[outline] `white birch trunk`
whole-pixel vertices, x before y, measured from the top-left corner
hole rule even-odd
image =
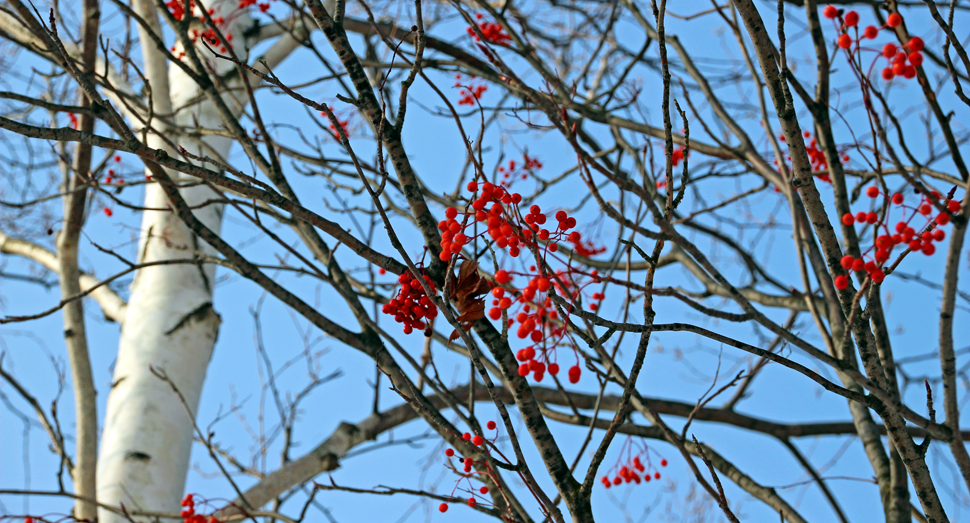
[[[194,422],[206,373],[221,320],[212,307],[215,267],[210,265],[177,264],[149,267],[137,271],[122,329],[112,386],[108,399],[98,464],[97,501],[114,506],[123,505],[130,510],[177,512],[184,489],[194,434]],[[224,127],[212,104],[199,91],[196,86],[179,68],[169,65],[168,82],[164,77],[166,63],[152,48],[142,51],[155,96],[155,109],[162,114],[176,108],[175,124],[215,129]],[[192,258],[196,251],[214,254],[209,246],[200,242],[172,212],[144,211],[138,255],[140,262]],[[206,205],[194,213],[210,229],[220,232],[223,205]],[[188,204],[193,207],[218,195],[206,186],[196,186],[180,191]],[[146,186],[145,208],[165,209],[170,203],[156,184]],[[208,136],[202,139],[219,157],[226,158],[233,143],[228,138]],[[217,11],[214,15],[226,17],[236,6],[236,0],[207,3]],[[137,10],[150,13],[147,20],[158,20],[151,0],[135,1]],[[121,523],[126,519],[101,509],[98,523]],[[152,369],[164,372],[184,398],[184,403],[170,386],[152,373]],[[180,143],[193,154],[214,156],[195,143]],[[159,138],[150,134],[148,146],[168,149]],[[235,28],[249,21],[248,15],[235,18]],[[189,181],[171,172],[174,180]],[[225,62],[217,67],[225,73]],[[241,41],[239,33],[234,35],[235,42]]]

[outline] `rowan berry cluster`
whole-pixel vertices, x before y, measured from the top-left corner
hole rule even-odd
[[[257,3],[259,0],[239,0],[238,7],[240,10],[256,5],[260,11],[264,13],[269,10],[270,4],[266,2],[261,3]]]
[[[903,21],[902,16],[897,13],[890,14],[887,18],[887,22],[881,27],[870,25],[865,28],[860,35],[858,26],[861,16],[855,11],[844,11],[832,5],[827,5],[822,12],[825,17],[833,20],[840,32],[837,42],[837,46],[848,51],[853,54],[862,50],[862,42],[867,39],[875,40],[882,29],[898,27]],[[922,64],[923,58],[921,52],[924,47],[923,41],[918,37],[913,37],[901,48],[892,43],[887,43],[879,53],[888,60],[888,66],[882,69],[881,74],[882,78],[888,81],[898,76],[908,79],[914,78],[917,73],[916,68]],[[855,34],[854,38],[849,34],[850,30]]]
[[[526,153],[523,156],[523,162],[520,163],[513,159],[509,161],[507,166],[498,166],[498,173],[503,179],[498,183],[508,189],[516,179],[524,180],[534,175],[537,170],[543,167],[542,163],[536,158],[531,157]]]
[[[496,271],[491,292],[493,300],[487,315],[496,322],[506,316],[509,329],[518,322],[515,332],[519,339],[530,340],[533,344],[516,353],[520,365],[518,371],[521,376],[532,374],[536,381],[541,381],[547,373],[557,375],[560,367],[556,359],[556,349],[561,345],[574,345],[548,294],[553,285],[559,294],[569,300],[571,308],[587,286],[600,281],[595,269],[588,274],[573,268],[551,272],[547,263],[558,250],[558,243],[567,241],[581,248],[586,255],[602,252],[590,243],[584,244],[581,233],[574,231],[577,221],[562,209],[554,214],[558,226],[551,230],[543,227],[549,219],[538,205],[531,205],[526,213],[519,206],[523,199],[519,193],[511,192],[501,185],[471,181],[465,189],[473,194],[464,211],[449,206],[437,228],[441,231],[440,260],[448,262],[466,246],[479,238],[492,240],[490,245],[517,259],[524,250],[535,249],[537,263],[524,272],[503,269]],[[568,370],[570,383],[577,383],[582,373],[578,363]],[[589,308],[595,311],[605,296],[601,293],[593,293]],[[526,156],[524,168],[535,169],[542,166],[537,160]],[[528,277],[528,283],[520,288],[512,283],[517,274]],[[510,162],[510,170],[518,165]]]
[[[404,324],[403,330],[404,334],[410,334],[415,330],[424,331],[438,314],[438,309],[426,294],[419,280],[415,279],[410,272],[405,272],[399,276],[398,280],[401,285],[398,295],[382,307],[382,312],[393,316],[396,322]],[[431,289],[432,293],[436,293],[435,286],[427,275],[422,275],[427,286]]]
[[[185,496],[181,502],[182,509],[180,515],[183,519],[185,523],[218,523],[219,520],[213,516],[207,518],[203,515],[197,514],[195,510],[196,504],[193,494],[190,493],[185,495]]]
[[[922,195],[919,205],[912,207],[905,205],[905,198],[902,193],[896,193],[891,196],[884,195],[878,187],[872,186],[867,189],[866,196],[875,199],[883,196],[887,201],[886,218],[874,211],[853,213],[845,213],[840,220],[847,226],[870,224],[874,226],[874,243],[860,257],[844,256],[839,263],[847,271],[865,272],[876,283],[881,283],[886,275],[883,266],[896,246],[902,245],[911,252],[921,252],[929,257],[937,251],[934,243],[944,240],[946,236],[945,232],[937,227],[948,225],[952,216],[960,212],[962,204],[948,196],[942,203],[947,210],[934,214],[934,204],[941,201],[941,195],[935,191]],[[902,210],[903,216],[893,227],[894,232],[886,225],[893,205]],[[848,288],[849,281],[847,275],[837,275],[834,282],[839,290]]]
[[[472,482],[474,478],[482,476],[494,478],[494,473],[486,460],[475,460],[469,457],[458,457],[457,461],[461,464],[461,472],[454,465],[450,467],[460,475],[448,499],[453,499],[456,492],[462,483],[466,483],[468,496],[467,505],[474,508],[479,504],[478,497],[488,494],[489,488],[483,485],[476,489]],[[487,453],[489,448],[486,444],[486,439],[481,435],[466,432],[461,436],[464,440],[469,441],[474,445],[483,448]],[[487,421],[486,428],[490,431],[497,431],[497,425],[495,421]],[[446,501],[438,506],[439,511],[443,513],[447,511],[450,506]],[[449,448],[444,451],[447,458],[453,458],[456,454],[454,449]],[[490,440],[493,444],[498,435],[497,432]]]
[[[573,277],[585,277],[582,272],[557,270],[553,279],[538,275],[531,277],[527,286],[519,290],[519,295],[514,302],[520,304],[520,311],[514,315],[509,314],[508,327],[520,323],[515,333],[518,338],[531,340],[533,344],[517,351],[516,357],[520,364],[518,370],[519,375],[525,377],[532,373],[534,381],[541,382],[546,372],[554,376],[558,375],[560,367],[556,360],[558,347],[564,344],[571,347],[573,341],[568,337],[565,324],[558,320],[558,313],[547,295],[537,300],[537,293],[547,293],[554,286],[559,295],[570,298],[570,307],[579,299],[582,288],[576,285]],[[514,304],[503,286],[497,286],[492,290],[493,306],[489,311],[489,317],[495,320],[501,319],[503,311],[508,309]],[[569,368],[567,376],[570,383],[578,383],[582,372],[578,362]],[[496,273],[496,282],[504,285],[511,281],[512,276],[505,269]],[[598,292],[591,295],[590,309],[595,311],[605,296]],[[594,273],[587,286],[598,279]],[[531,266],[530,271],[535,272],[537,267]]]
[[[511,40],[511,38],[500,24],[494,22],[482,21],[483,15],[479,13],[475,15],[477,20],[481,20],[477,24],[480,32],[488,42],[495,44],[504,45],[508,44]],[[477,41],[481,41],[481,39],[472,27],[467,27],[467,33]]]
[[[114,168],[109,168],[106,173],[105,182],[103,183],[110,184],[115,182],[120,183],[124,183],[124,179],[120,172],[116,172]],[[116,155],[112,158],[118,168],[120,169],[122,160],[120,155]]]
[[[462,75],[457,73],[454,87],[459,88],[460,97],[457,105],[467,105],[471,106],[475,105],[477,101],[481,99],[482,95],[487,91],[487,86],[483,83],[474,83],[467,85],[462,84],[461,81]],[[473,76],[473,81],[476,81]]]
[[[609,488],[613,485],[620,485],[624,483],[648,483],[653,479],[659,480],[661,476],[659,469],[653,465],[650,454],[656,452],[642,442],[636,443],[633,439],[628,437],[621,449],[621,454],[625,459],[621,458],[600,480],[605,488]],[[659,461],[660,467],[666,467],[668,463],[662,456]]]
[[[336,126],[330,121],[326,112],[320,111],[320,116],[327,119],[330,132],[335,139],[339,141],[341,138]],[[348,118],[348,120],[341,120],[339,116],[335,114],[338,122],[344,134],[349,139],[351,135],[348,127],[350,122]]]
[[[819,149],[817,140],[810,131],[803,131],[803,138],[810,139],[806,145],[806,152],[809,158],[811,164],[811,168],[816,178],[826,182],[831,183],[831,178],[828,172],[828,162],[823,152]],[[847,162],[851,159],[843,150],[840,153],[842,162]],[[779,141],[786,142],[785,136],[779,134]],[[774,161],[775,165],[778,165],[777,157]],[[791,161],[790,153],[786,158]]]
[[[222,46],[215,28],[220,28],[227,42],[231,43],[233,36],[231,32],[225,30],[228,28],[227,20],[223,16],[215,17],[215,9],[211,8],[207,11],[212,20],[211,26],[203,13],[198,16],[198,21],[207,27],[203,29],[191,28],[188,33],[190,40],[194,43],[201,41],[213,46],[219,46],[220,53],[227,53],[227,48]],[[181,21],[185,17],[187,12],[191,15],[197,8],[194,0],[187,0],[188,11],[186,11],[186,0],[170,0],[164,4],[176,20]],[[169,49],[173,53],[178,53],[177,58],[182,59],[185,55],[184,51],[178,52],[178,45],[174,45]],[[238,9],[240,10],[252,4],[247,0],[241,0]],[[260,10],[264,12],[269,9],[269,4],[265,4],[266,10],[260,4]],[[229,15],[231,19],[238,14],[238,10]]]

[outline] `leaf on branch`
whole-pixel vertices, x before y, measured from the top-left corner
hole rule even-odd
[[[487,280],[477,273],[478,263],[474,261],[465,259],[460,266],[458,276],[449,281],[449,294],[459,313],[457,319],[466,332],[476,320],[484,318],[485,312],[485,302],[483,296],[487,294],[490,290]],[[456,331],[451,334],[449,341],[455,341],[460,334]]]

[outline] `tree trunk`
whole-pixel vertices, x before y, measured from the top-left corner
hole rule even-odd
[[[194,434],[194,424],[207,368],[218,332],[220,317],[212,307],[215,266],[186,263],[142,268],[136,273],[122,330],[112,386],[108,399],[98,464],[98,502],[139,510],[177,512],[185,485]],[[173,107],[179,109],[173,118],[175,126],[219,129],[223,125],[212,104],[203,97],[196,84],[177,67],[168,65],[156,49],[145,46],[143,53],[156,111],[161,114],[171,113]],[[171,211],[147,210],[143,212],[138,262],[194,258],[196,253],[215,254],[209,246],[201,242]],[[179,143],[193,154],[226,158],[233,144],[229,138],[208,136],[202,139],[208,150],[195,143]],[[194,210],[197,217],[213,231],[219,232],[224,206],[212,204]],[[194,207],[219,195],[206,186],[191,186],[180,191],[188,204]],[[148,209],[167,209],[170,203],[157,184],[147,184],[144,205]],[[156,27],[158,20],[152,0],[135,1],[135,8]],[[237,2],[209,2],[218,11],[212,16],[227,16]],[[99,523],[120,523],[126,519],[118,515],[101,509]],[[148,145],[177,155],[157,135],[149,134]],[[169,172],[175,181],[189,182],[194,180]],[[249,20],[249,16],[239,16],[233,28]],[[165,131],[157,119],[152,123],[161,133]],[[229,67],[223,62],[217,66],[221,74]],[[167,375],[171,385],[153,373]]]

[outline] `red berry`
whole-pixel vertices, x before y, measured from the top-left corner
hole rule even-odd
[[[847,277],[843,275],[840,275],[835,278],[834,283],[837,289],[842,290],[846,289],[849,283]]]
[[[467,432],[463,434],[462,437],[464,440],[469,441],[473,438],[472,437],[470,433]]]
[[[928,204],[922,204],[918,209],[919,214],[927,215],[931,214],[932,210],[932,207]]]
[[[916,36],[910,38],[907,44],[907,48],[908,48],[910,52],[916,52],[921,51],[924,47],[924,43],[922,39]]]
[[[947,203],[947,210],[948,210],[952,213],[956,213],[960,211],[961,207],[961,203],[960,202],[955,200],[952,200]]]
[[[480,446],[484,443],[484,439],[481,435],[476,435],[472,438],[471,442],[472,440],[473,445]]]
[[[844,23],[846,27],[853,27],[857,25],[859,21],[859,15],[855,10],[849,11],[844,15]]]
[[[554,376],[557,375],[560,369],[559,370],[559,365],[556,363],[550,363],[548,366],[548,373]]]
[[[466,189],[470,192],[476,192],[478,188],[478,186],[477,182],[472,181],[467,184]]]
[[[838,15],[838,8],[832,5],[829,5],[824,8],[823,12],[823,16],[830,19],[835,19]]]
[[[849,49],[852,45],[853,40],[851,36],[847,34],[843,34],[838,38],[837,43],[838,47],[845,49]]]
[[[915,77],[917,73],[915,67],[911,66],[906,66],[904,73],[903,71],[903,76],[908,79],[911,79]]]
[[[883,48],[882,55],[886,58],[892,58],[896,56],[898,49],[896,45],[892,43],[886,43]]]
[[[496,422],[494,421],[488,421],[486,425],[486,427],[490,430],[495,430],[497,426]]]
[[[445,214],[446,218],[451,219],[453,219],[457,217],[458,213],[457,209],[454,207],[448,207]]]
[[[866,219],[867,223],[872,224],[873,224],[877,223],[879,218],[877,213],[873,212],[869,212],[866,217]]]
[[[507,271],[503,270],[500,270],[495,273],[495,281],[503,285],[509,282],[511,278]]]
[[[853,265],[854,259],[851,255],[847,255],[842,257],[840,264],[843,268],[847,270],[851,269],[852,265]]]
[[[487,486],[482,486],[479,490],[482,495],[486,494],[490,491],[489,490]]]
[[[476,502],[475,498],[469,498],[467,503],[469,507],[474,507],[476,506]]]
[[[527,363],[523,363],[519,366],[518,370],[518,374],[523,377],[527,376],[531,373],[530,368],[528,364]]]
[[[455,453],[453,449],[449,448],[450,449],[446,449],[445,454],[446,456],[450,457],[454,456]]]
[[[898,26],[902,23],[902,16],[897,13],[893,13],[888,16],[887,21],[887,25],[894,28]]]
[[[115,155],[113,159],[114,159],[115,162],[121,162],[121,158],[120,155]]]
[[[853,272],[854,271],[861,271],[865,269],[865,261],[860,258],[854,260],[852,267]]]
[[[950,219],[948,214],[944,213],[940,213],[935,219],[935,222],[939,225],[944,225],[948,224]]]
[[[581,375],[581,370],[579,366],[572,366],[568,371],[568,378],[571,383],[578,383]]]
[[[842,222],[844,225],[849,226],[853,225],[855,221],[855,217],[850,213],[845,213],[842,217]]]
[[[904,200],[904,196],[900,193],[895,193],[892,197],[892,202],[897,205],[902,204]]]
[[[441,503],[438,508],[439,511],[443,513],[448,511],[448,504],[446,503]]]
[[[880,283],[884,280],[885,276],[885,273],[881,270],[877,270],[870,274],[871,279],[876,283]]]
[[[661,467],[665,467],[669,464],[668,463],[666,459],[662,459],[660,463]]]
[[[104,214],[108,217],[110,217],[114,214],[113,213],[112,209],[105,207],[103,210]]]
[[[878,187],[872,186],[868,188],[866,192],[867,196],[871,198],[875,198],[879,195],[879,191]]]
[[[917,67],[921,65],[923,61],[923,57],[921,53],[917,52],[913,52],[909,54],[908,58],[911,64],[915,67]]]
[[[895,76],[891,68],[887,67],[883,69],[881,75],[883,79],[888,81],[893,79]]]
[[[933,255],[935,252],[935,246],[931,243],[927,243],[922,246],[922,253],[928,256]]]
[[[874,26],[870,25],[865,28],[864,33],[864,37],[868,39],[875,39],[878,35],[878,29]]]

